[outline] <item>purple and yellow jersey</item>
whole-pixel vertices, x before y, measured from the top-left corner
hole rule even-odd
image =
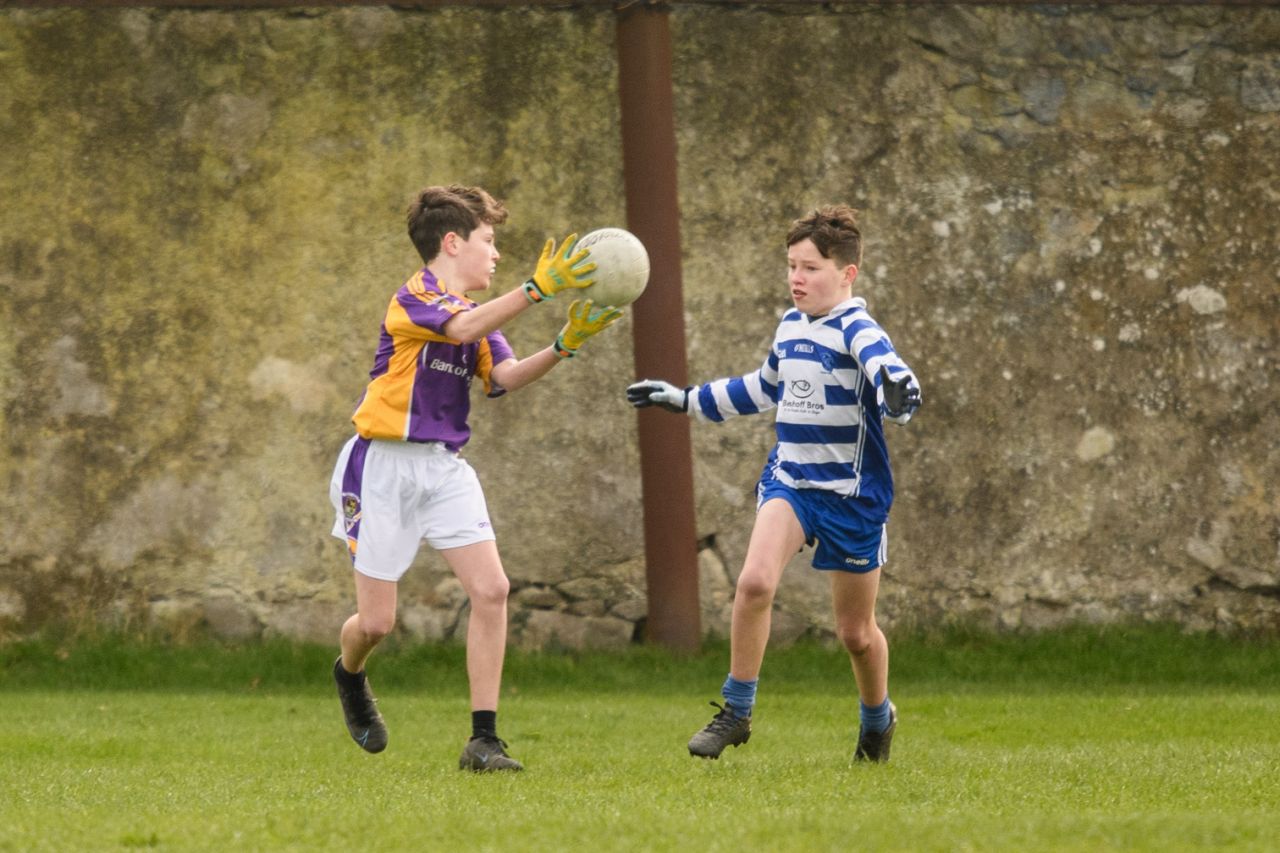
[[[439,441],[456,452],[469,440],[470,387],[473,376],[480,376],[488,397],[497,397],[506,392],[490,379],[493,366],[515,355],[501,332],[496,330],[478,342],[463,344],[444,335],[443,326],[454,314],[474,308],[476,304],[464,296],[446,291],[431,272],[424,268],[414,275],[391,299],[382,327],[370,381],[352,419],[358,433],[365,438],[390,439],[417,442]],[[417,296],[408,287],[416,279],[427,292]]]

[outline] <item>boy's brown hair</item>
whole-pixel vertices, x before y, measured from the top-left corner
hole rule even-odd
[[[833,259],[841,267],[852,265],[860,267],[862,262],[862,243],[860,230],[857,224],[857,211],[847,204],[820,206],[804,217],[794,221],[787,234],[785,245],[789,247],[805,239],[810,239],[823,257]]]
[[[482,223],[498,225],[506,221],[509,213],[503,204],[481,188],[452,184],[445,186],[431,186],[420,191],[408,208],[406,218],[409,236],[425,264],[436,258],[446,233],[455,232],[465,240]]]

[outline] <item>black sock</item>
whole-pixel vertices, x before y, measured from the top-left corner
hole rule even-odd
[[[360,688],[365,681],[366,675],[363,669],[357,673],[351,673],[346,670],[339,657],[335,667],[335,673],[345,686],[349,688]]]
[[[481,737],[496,738],[496,711],[472,711],[472,739]]]

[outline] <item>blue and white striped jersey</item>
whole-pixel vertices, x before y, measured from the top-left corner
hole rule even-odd
[[[796,489],[820,489],[862,499],[861,504],[874,515],[887,517],[893,497],[893,483],[883,429],[884,419],[906,424],[912,413],[891,417],[885,412],[878,370],[885,365],[894,381],[908,374],[911,386],[919,388],[915,375],[896,352],[889,337],[867,311],[863,298],[852,298],[837,305],[827,315],[814,319],[793,308],[782,317],[767,357],[759,370],[740,377],[720,379],[691,388],[689,412],[698,418],[718,422],[735,415],[753,414],[776,408],[776,444],[767,462],[777,480]]]

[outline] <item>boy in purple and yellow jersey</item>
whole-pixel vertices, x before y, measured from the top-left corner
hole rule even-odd
[[[383,751],[388,733],[363,670],[371,651],[394,628],[397,583],[410,566],[423,539],[438,551],[461,583],[472,606],[466,641],[473,733],[459,761],[462,770],[522,770],[497,734],[496,716],[506,641],[508,580],[503,570],[478,477],[459,452],[469,439],[470,383],[478,376],[488,397],[497,397],[540,378],[622,315],[614,308],[595,309],[590,300],[571,302],[567,323],[553,345],[519,360],[498,328],[527,308],[566,290],[592,285],[589,250],[574,251],[577,235],[570,235],[556,251],[554,241],[547,242],[533,276],[522,287],[480,305],[465,294],[489,288],[499,257],[493,229],[507,219],[506,207],[481,188],[452,185],[425,188],[408,209],[408,232],[425,265],[394,294],[385,315],[370,381],[353,417],[357,433],[340,452],[329,491],[336,514],[333,534],[347,542],[354,571],[358,611],[343,624],[334,675],[350,735],[367,752]]]

